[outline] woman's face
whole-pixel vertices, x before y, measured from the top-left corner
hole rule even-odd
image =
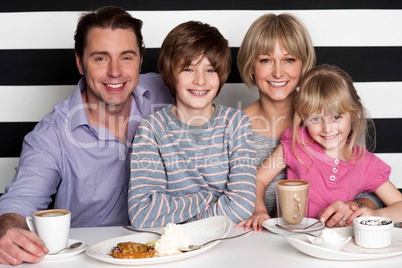
[[[280,101],[284,100],[295,91],[300,79],[302,66],[302,61],[294,56],[288,53],[277,40],[274,50],[271,54],[263,55],[258,56],[254,64],[253,74],[255,82],[260,91],[260,94],[264,94],[274,101]]]

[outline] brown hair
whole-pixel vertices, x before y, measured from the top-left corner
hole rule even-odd
[[[307,72],[301,82],[299,90],[294,100],[295,110],[292,143],[294,149],[297,142],[298,144],[305,145],[298,134],[298,127],[302,125],[309,115],[319,112],[325,111],[333,114],[342,114],[347,112],[351,115],[352,129],[348,138],[349,142],[347,146],[346,156],[348,160],[357,159],[363,156],[366,148],[373,150],[375,146],[375,136],[374,123],[369,117],[353,84],[351,77],[344,71],[338,67],[324,64],[317,67]],[[358,151],[354,151],[355,145],[358,145]]]
[[[129,13],[122,9],[118,7],[111,6],[107,6],[98,9],[94,11],[83,14],[80,18],[78,22],[74,37],[75,43],[75,51],[82,60],[83,53],[87,42],[87,36],[89,31],[93,28],[97,27],[101,28],[122,29],[131,29],[135,33],[138,47],[140,51],[140,56],[142,57],[145,51],[141,30],[142,26],[142,21],[138,19],[132,17]]]
[[[222,87],[226,81],[231,69],[231,58],[230,49],[227,41],[216,28],[204,23],[196,21],[188,21],[177,26],[168,33],[161,46],[158,62],[158,68],[162,79],[169,89],[173,97],[177,96],[175,87],[177,74],[184,68],[190,66],[192,62],[201,56],[207,58],[217,73],[220,81],[219,88],[217,94],[218,95]]]
[[[237,60],[237,64],[239,72],[244,83],[251,89],[256,86],[253,76],[253,69],[256,58],[261,55],[265,54],[269,54],[273,52],[276,42],[279,41],[286,51],[302,61],[301,78],[309,70],[315,66],[316,58],[315,51],[310,37],[305,27],[295,16],[286,13],[278,15],[269,13],[259,17],[249,28],[243,40],[238,53]]]

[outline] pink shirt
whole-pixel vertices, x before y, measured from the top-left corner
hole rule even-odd
[[[366,191],[373,192],[378,189],[381,185],[388,181],[391,169],[388,165],[372,153],[366,151],[365,157],[359,161],[352,162],[352,161],[347,162],[329,157],[317,143],[311,143],[312,140],[308,133],[306,128],[300,127],[299,132],[300,137],[309,145],[305,146],[304,151],[300,145],[296,145],[295,152],[305,165],[302,164],[293,154],[291,141],[292,131],[290,128],[285,131],[281,141],[284,151],[284,156],[287,167],[287,179],[298,179],[310,181],[309,194],[309,217],[316,218],[321,210],[337,200],[346,202],[353,199],[359,194]]]

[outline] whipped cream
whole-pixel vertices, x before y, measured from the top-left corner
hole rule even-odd
[[[339,243],[345,240],[344,238],[334,231],[328,228],[326,228],[322,230],[321,235],[315,238],[315,242],[318,243]]]
[[[155,244],[156,254],[160,256],[165,256],[177,254],[183,253],[177,249],[180,247],[186,247],[191,244],[191,239],[189,235],[185,231],[182,226],[172,223],[166,225],[160,238]]]

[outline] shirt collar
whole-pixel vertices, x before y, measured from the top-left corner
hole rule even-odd
[[[77,127],[83,125],[90,125],[89,121],[84,105],[82,98],[82,91],[86,89],[86,81],[84,76],[79,81],[75,91],[73,93],[70,98],[70,102],[69,111],[68,117],[70,121],[71,130],[73,130]],[[137,114],[136,109],[142,114],[142,105],[144,102],[144,98],[148,99],[150,98],[150,94],[149,90],[142,85],[140,80],[132,95],[133,98],[130,113],[132,115]]]

